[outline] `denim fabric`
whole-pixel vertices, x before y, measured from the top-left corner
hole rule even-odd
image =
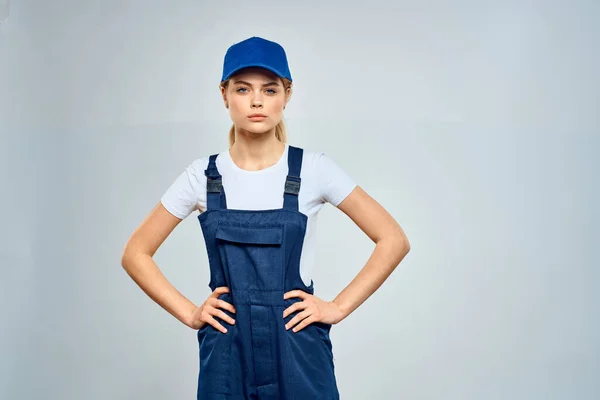
[[[257,211],[227,209],[225,193],[215,162],[217,155],[211,156],[207,170],[207,210],[198,216],[206,244],[210,267],[209,287],[213,290],[221,286],[229,287],[230,293],[222,294],[219,298],[235,305],[236,315],[224,310],[237,322],[233,325],[216,318],[228,331],[224,334],[207,324],[198,330],[200,364],[199,369],[197,399],[210,400],[224,399],[297,400],[315,399],[324,400],[338,400],[339,396],[335,376],[329,323],[314,323],[295,333],[284,326],[297,312],[283,319],[283,311],[301,298],[283,299],[285,292],[297,289],[314,294],[313,284],[306,286],[299,275],[299,264],[307,220],[306,216],[298,211],[298,192],[303,150],[289,145],[288,164],[289,171],[285,187],[283,208]]]

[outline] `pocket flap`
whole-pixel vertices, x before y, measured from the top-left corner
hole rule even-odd
[[[216,238],[222,240],[233,242],[251,244],[281,244],[283,237],[283,226],[246,227],[223,224],[219,224],[216,231]]]

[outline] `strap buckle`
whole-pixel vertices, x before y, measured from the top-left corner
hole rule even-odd
[[[207,193],[221,193],[222,186],[222,182],[221,178],[207,178]]]
[[[286,179],[284,191],[287,194],[296,195],[296,197],[299,193],[301,185],[301,180],[299,177],[288,175]]]

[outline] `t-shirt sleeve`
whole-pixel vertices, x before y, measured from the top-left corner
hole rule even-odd
[[[319,187],[321,198],[325,201],[337,207],[353,190],[357,185],[353,179],[339,166],[329,157],[323,153],[319,153],[317,161],[317,174],[319,182]]]
[[[183,220],[194,211],[200,209],[205,202],[205,190],[200,190],[206,187],[206,179],[204,172],[208,163],[207,159],[198,159],[189,164],[185,169],[175,180],[161,197],[161,201],[164,207],[173,215]]]

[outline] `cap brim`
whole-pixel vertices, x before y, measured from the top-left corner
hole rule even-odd
[[[229,79],[235,74],[244,69],[254,67],[263,68],[267,70],[272,72],[278,76],[282,78],[285,78],[284,74],[280,71],[276,70],[276,69],[264,64],[253,63],[251,64],[246,64],[238,67],[231,71],[228,75],[223,78],[223,82]]]

